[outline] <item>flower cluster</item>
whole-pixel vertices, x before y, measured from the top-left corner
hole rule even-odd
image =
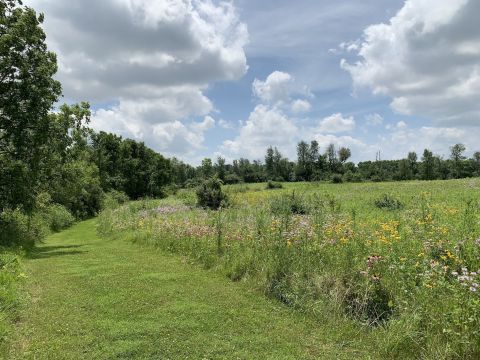
[[[347,219],[343,219],[333,218],[328,221],[324,227],[324,234],[327,241],[333,244],[340,242],[341,244],[345,244],[349,242],[353,238],[355,234],[352,228],[352,222]]]
[[[315,235],[314,229],[309,218],[304,216],[295,216],[292,218],[292,222],[287,229],[282,234],[289,244],[298,241],[303,238],[306,239],[313,239]]]
[[[401,239],[401,237],[398,230],[400,222],[396,221],[388,221],[390,222],[380,223],[380,230],[376,231],[376,233],[375,233],[377,237],[381,243],[390,244],[395,241],[397,241]]]
[[[179,206],[175,207],[171,206],[159,206],[161,207],[157,207],[154,211],[159,214],[165,215],[166,214],[170,214],[179,212],[189,210],[189,208],[185,206]]]
[[[480,270],[476,272],[475,271],[471,271],[471,272],[465,267],[463,267],[460,272],[454,271],[451,273],[457,280],[461,285],[468,288],[472,292],[477,292],[479,285],[477,281],[478,281],[478,277],[480,272]]]
[[[370,269],[372,269],[376,263],[382,259],[382,257],[378,255],[372,255],[367,258],[367,267]]]

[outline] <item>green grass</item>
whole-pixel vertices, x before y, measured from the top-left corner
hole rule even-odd
[[[139,247],[120,239],[103,240],[96,235],[95,220],[90,220],[76,225],[70,229],[50,236],[24,261],[27,273],[26,290],[30,299],[21,313],[16,333],[10,337],[11,348],[5,359],[248,359],[369,358],[368,354],[359,350],[368,348],[362,341],[362,335],[354,333],[355,328],[342,328],[340,333],[330,322],[320,324],[263,296],[241,283],[234,284],[215,272],[202,270],[186,262],[180,257],[170,256],[150,248]]]
[[[479,359],[480,348],[480,179],[466,179],[449,181],[346,184],[305,183],[285,184],[283,189],[265,190],[265,184],[227,186],[231,207],[215,212],[192,207],[195,199],[193,191],[185,189],[167,200],[134,202],[113,211],[104,211],[99,220],[99,231],[107,237],[121,237],[186,257],[194,262],[278,300],[296,311],[320,322],[335,323],[331,328],[341,339],[354,341],[353,348],[367,350],[381,358],[423,359]]]
[[[477,359],[480,352],[480,296],[469,287],[480,278],[480,181],[476,179],[452,181],[352,184],[284,184],[284,189],[265,190],[265,184],[226,186],[232,206],[219,212],[194,208],[194,191],[182,191],[169,199],[132,202],[117,209],[106,210],[98,219],[81,223],[66,231],[53,235],[23,262],[28,277],[25,284],[29,299],[21,311],[16,333],[10,336],[11,350],[4,356],[8,359],[311,359],[371,359],[376,358],[417,359]],[[467,287],[457,275],[471,272]],[[386,319],[375,323],[379,308]]]

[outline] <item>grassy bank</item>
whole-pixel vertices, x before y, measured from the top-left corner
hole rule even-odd
[[[303,314],[318,320],[337,323],[336,331],[342,333],[346,340],[351,334],[348,330],[356,327],[375,355],[382,357],[446,359],[455,358],[478,358],[480,349],[479,339],[480,311],[477,280],[480,267],[479,212],[480,182],[476,180],[359,184],[286,184],[283,189],[265,190],[265,184],[227,187],[232,207],[218,211],[206,211],[192,207],[195,200],[193,192],[182,192],[164,201],[136,202],[116,210],[104,212],[100,219],[100,232],[106,236],[121,237],[184,255],[207,268],[215,268],[235,281],[241,281]]]

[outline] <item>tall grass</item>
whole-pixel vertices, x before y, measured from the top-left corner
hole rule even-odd
[[[234,281],[247,281],[270,297],[317,318],[337,318],[340,324],[347,322],[357,324],[359,331],[371,332],[373,345],[382,357],[447,359],[448,358],[480,358],[480,300],[478,286],[480,279],[480,181],[467,181],[389,184],[301,185],[286,184],[284,188],[273,192],[266,190],[264,185],[252,186],[246,191],[235,191],[235,187],[227,187],[233,206],[216,212],[189,207],[183,201],[190,198],[185,194],[162,201],[130,203],[120,208],[103,212],[99,221],[99,231],[106,236],[121,237],[183,255],[207,268],[216,268]],[[403,206],[375,206],[377,200],[385,194]]]
[[[0,354],[1,354],[5,345],[5,341],[12,331],[12,324],[18,316],[18,312],[22,297],[22,293],[20,287],[25,276],[22,272],[21,261],[21,252],[0,248]]]

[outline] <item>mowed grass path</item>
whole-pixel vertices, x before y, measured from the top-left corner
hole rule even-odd
[[[345,336],[336,333],[335,328],[314,322],[251,290],[244,284],[234,283],[212,271],[205,271],[176,257],[120,240],[104,240],[96,236],[95,219],[78,224],[66,231],[50,236],[25,263],[28,279],[26,285],[29,296],[13,339],[9,359],[272,359],[345,358],[369,358],[353,350],[354,343],[342,341]]]

